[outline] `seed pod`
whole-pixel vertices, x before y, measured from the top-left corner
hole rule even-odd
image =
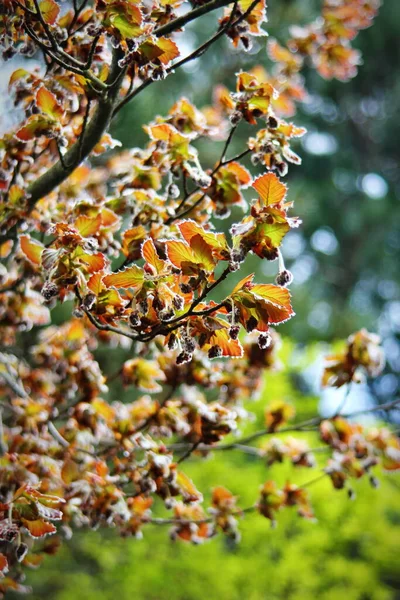
[[[177,199],[179,197],[180,193],[179,187],[174,183],[172,183],[168,186],[167,191],[168,198],[169,197],[173,199]]]
[[[272,129],[276,129],[277,128],[279,123],[276,117],[272,115],[271,114],[268,118],[267,123],[268,127]]]
[[[133,311],[129,316],[129,323],[131,327],[136,328],[140,326],[141,325],[141,321],[140,316],[138,311]]]
[[[231,326],[229,330],[229,335],[232,340],[237,340],[240,331],[240,327],[236,325],[232,326]]]
[[[139,305],[140,312],[143,314],[147,314],[148,310],[148,302],[146,297],[145,299],[141,300],[141,301]]]
[[[279,285],[285,287],[291,284],[293,280],[293,276],[291,272],[289,270],[285,269],[284,270],[280,272],[277,276],[275,280],[278,286]]]
[[[160,296],[156,296],[153,298],[152,305],[153,307],[156,312],[162,311],[164,307],[164,304],[159,297]]]
[[[173,297],[173,301],[172,301],[174,308],[178,311],[182,310],[184,306],[184,299],[179,295],[177,294]]]
[[[258,323],[256,318],[253,316],[251,316],[248,320],[246,324],[246,329],[249,333],[254,330],[257,326]]]
[[[164,309],[159,312],[159,317],[161,321],[165,321],[167,322],[174,318],[174,311],[171,309]]]
[[[276,167],[279,173],[282,177],[286,175],[288,171],[288,166],[286,162],[284,161],[276,163]]]
[[[267,348],[271,343],[271,337],[269,334],[261,333],[258,338],[258,346],[263,350]]]
[[[83,298],[83,304],[85,308],[89,311],[93,308],[96,302],[96,296],[94,293],[90,292]]]
[[[242,113],[238,110],[234,110],[229,117],[229,119],[232,125],[235,126],[241,121],[243,117]]]
[[[202,348],[203,347],[207,340],[207,335],[204,331],[203,333],[201,333],[198,339],[198,343],[200,348]]]
[[[18,562],[22,562],[26,555],[28,551],[28,546],[24,543],[20,543],[17,547],[15,551],[15,554]]]
[[[184,352],[182,352],[177,356],[176,360],[176,364],[179,365],[184,364],[191,361],[192,359],[192,355],[188,353]]]
[[[243,262],[245,260],[246,254],[245,248],[243,246],[239,246],[241,247],[232,250],[231,257],[232,261],[239,263]]]
[[[180,288],[183,294],[188,294],[192,292],[192,288],[190,284],[186,283],[182,283],[180,284]]]
[[[171,333],[168,340],[168,347],[170,350],[174,350],[177,346],[177,337],[175,333]]]
[[[220,346],[216,345],[215,345],[211,347],[208,352],[208,356],[210,359],[217,358],[222,356],[222,349]]]
[[[45,300],[48,301],[57,296],[59,292],[59,288],[58,287],[55,283],[50,281],[46,281],[42,288],[41,293]]]

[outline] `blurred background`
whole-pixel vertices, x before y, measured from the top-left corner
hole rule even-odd
[[[294,123],[306,127],[309,133],[293,147],[304,159],[301,168],[292,165],[285,179],[298,216],[304,221],[302,227],[287,234],[283,249],[286,265],[295,274],[292,290],[296,318],[278,328],[285,341],[281,350],[282,370],[268,375],[262,397],[250,407],[261,423],[265,404],[274,398],[292,401],[301,420],[315,413],[317,409],[328,411],[340,403],[343,392],[327,395],[317,387],[322,358],[331,343],[362,327],[381,334],[388,362],[382,376],[353,390],[348,402],[352,408],[393,400],[399,394],[400,360],[400,283],[398,273],[400,249],[400,152],[400,3],[396,0],[385,0],[373,27],[360,33],[354,44],[364,54],[357,78],[348,83],[323,81],[313,70],[305,73],[310,100],[299,107]],[[29,574],[27,583],[33,585],[32,600],[115,600],[201,600],[312,600],[400,600],[400,480],[382,473],[380,490],[373,489],[366,480],[357,485],[355,501],[350,501],[344,491],[333,492],[329,480],[317,484],[310,490],[318,523],[302,522],[293,511],[280,515],[278,528],[272,531],[269,522],[251,515],[242,522],[242,541],[236,547],[216,538],[199,548],[169,541],[167,528],[145,529],[144,540],[121,540],[111,532],[77,532],[55,557],[50,557],[38,571]],[[121,112],[111,133],[127,147],[141,146],[147,139],[141,126],[166,111],[183,95],[200,107],[210,104],[213,86],[220,82],[233,90],[236,72],[260,64],[269,70],[265,38],[260,38],[249,54],[237,52],[223,39],[204,56],[167,79],[152,86]],[[221,483],[239,496],[242,507],[255,501],[254,495],[263,481],[272,477],[283,483],[293,473],[280,465],[276,472],[251,456],[224,455],[209,460],[191,459],[184,468],[202,490]],[[320,0],[270,0],[268,34],[285,42],[290,23],[309,23],[317,14]],[[209,16],[186,29],[184,55],[214,31],[214,17]],[[257,271],[257,281],[273,281],[277,265],[250,259],[245,267],[246,272]],[[199,145],[202,164],[210,168],[220,156],[223,143]],[[242,151],[250,131],[242,124],[231,148],[232,155]],[[97,359],[111,371],[121,358],[99,351]],[[218,229],[227,230],[234,218],[241,218],[239,209],[228,221],[215,221]],[[110,397],[121,399],[123,392],[117,385],[110,390]],[[310,475],[296,470],[295,481],[302,484]],[[245,165],[256,175],[258,170],[245,161]],[[63,317],[55,311],[55,322]]]

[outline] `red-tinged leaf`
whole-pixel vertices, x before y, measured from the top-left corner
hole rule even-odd
[[[77,218],[73,226],[78,230],[82,237],[89,237],[95,235],[98,231],[102,223],[102,218],[100,214],[95,217],[89,217],[85,215],[82,215]]]
[[[56,120],[61,118],[64,114],[64,110],[57,101],[55,95],[46,88],[43,85],[38,91],[36,95],[36,103],[38,107],[45,114],[52,119]]]
[[[19,186],[14,184],[10,187],[8,195],[8,203],[11,205],[16,206],[21,203],[21,200],[25,197],[25,193],[23,189]]]
[[[220,329],[215,331],[213,335],[210,338],[210,346],[216,345],[220,347],[222,351],[222,356],[225,357],[239,358],[243,356],[243,349],[239,340],[232,340],[230,337],[227,329]]]
[[[196,259],[193,252],[189,246],[184,242],[176,240],[170,240],[165,243],[166,247],[167,254],[169,259],[172,264],[179,268],[181,267],[182,262],[196,263]]]
[[[107,228],[115,226],[119,224],[120,222],[120,218],[116,213],[111,210],[107,208],[103,208],[101,212],[101,214],[102,226]]]
[[[105,421],[109,423],[114,420],[116,416],[116,412],[114,408],[107,402],[100,398],[96,398],[96,399],[92,401],[91,406],[97,414],[101,416]]]
[[[95,272],[89,279],[87,285],[90,290],[97,296],[105,289],[105,286],[103,282],[104,273],[100,272]]]
[[[205,241],[207,245],[216,250],[228,250],[228,245],[224,233],[215,233],[207,231],[201,226],[191,220],[186,220],[178,223],[177,226],[179,229],[182,236],[188,244],[192,245],[191,241],[194,236],[200,236]]]
[[[142,15],[140,9],[136,6],[130,3],[124,3],[123,8],[113,11],[109,16],[109,20],[112,26],[116,28],[123,38],[134,38],[140,36],[143,32],[142,28],[139,26],[142,21]]]
[[[281,202],[285,197],[288,188],[279,179],[274,173],[268,173],[258,178],[253,182],[252,186],[259,194],[264,206],[275,204]]]
[[[45,494],[30,486],[25,484],[20,487],[15,493],[13,497],[13,501],[17,500],[18,498],[23,497],[45,505],[46,506],[57,506],[61,503],[65,503],[64,499],[55,495]],[[83,331],[83,327],[79,321],[76,321],[76,323]]]
[[[7,559],[4,555],[0,553],[0,576],[3,577],[8,570],[8,563]]]
[[[236,503],[237,497],[232,494],[229,490],[222,486],[216,486],[212,491],[212,505],[220,510],[224,511],[229,511],[234,508]]]
[[[252,282],[254,278],[254,273],[253,273],[249,275],[240,280],[234,288],[232,292],[232,294],[233,294],[246,287],[251,287]]]
[[[39,8],[44,20],[47,24],[52,25],[55,23],[60,11],[60,7],[55,0],[42,0],[39,4]]]
[[[51,523],[44,521],[40,519],[33,521],[29,521],[22,518],[21,520],[24,526],[28,531],[32,537],[37,538],[42,538],[48,535],[54,534],[57,531],[55,526]]]
[[[147,132],[153,140],[169,141],[171,135],[174,129],[171,125],[165,123],[159,124],[152,126],[145,127]]]
[[[259,284],[253,286],[251,289],[251,294],[257,298],[261,299],[268,304],[267,310],[269,317],[269,323],[272,324],[283,322],[290,318],[295,314],[292,308],[290,300],[291,297],[289,292],[286,288],[269,284]]]
[[[67,458],[63,465],[61,469],[61,478],[66,484],[70,484],[74,481],[78,480],[81,476],[81,472],[78,465],[75,461],[70,458]]]
[[[193,482],[187,475],[182,472],[178,471],[176,478],[176,482],[181,491],[182,497],[184,502],[194,502],[199,501],[201,502],[203,498],[202,494],[198,491]]]
[[[169,38],[161,37],[157,40],[157,45],[162,51],[158,58],[164,65],[166,65],[176,58],[180,56],[180,53],[178,47],[174,41]]]
[[[23,127],[19,129],[16,133],[16,137],[22,141],[29,141],[33,139],[42,135],[47,135],[51,131],[59,126],[55,124],[54,120],[39,114],[36,114],[31,116]]]
[[[20,246],[22,251],[25,256],[30,262],[36,266],[40,266],[41,262],[41,257],[44,247],[41,243],[33,239],[27,235],[20,235]]]
[[[166,261],[159,258],[156,248],[152,239],[148,239],[142,246],[141,250],[142,256],[146,263],[154,268],[155,274],[159,274],[165,270],[167,264]]]
[[[77,247],[73,254],[71,258],[74,260],[78,260],[79,262],[84,264],[88,273],[94,273],[100,271],[104,269],[106,265],[106,260],[105,256],[101,253],[91,254],[85,253],[81,247]]]
[[[161,391],[162,387],[157,381],[165,381],[165,375],[156,361],[148,360],[141,358],[134,358],[124,363],[123,368],[123,378],[125,384],[134,384],[141,390],[153,393],[157,393]]]
[[[234,161],[234,162],[229,163],[228,168],[229,166],[229,171],[234,172],[237,177],[242,187],[247,187],[250,183],[252,179],[251,175],[248,170],[239,163]]]
[[[210,272],[214,271],[215,265],[215,260],[214,262],[212,251],[210,247],[203,238],[199,235],[195,235],[191,240],[191,248],[195,255],[196,259],[196,263],[200,265],[205,271]]]
[[[0,258],[3,259],[7,257],[11,253],[13,246],[13,240],[7,240],[7,241],[1,244],[0,247]]]
[[[102,135],[101,139],[92,150],[93,155],[97,156],[109,149],[113,149],[114,148],[123,145],[118,141],[113,138],[107,133]]]
[[[34,77],[32,73],[31,73],[25,69],[21,68],[14,70],[9,80],[9,86],[10,86],[16,82],[23,78]]]
[[[113,286],[117,288],[123,288],[125,289],[132,288],[137,290],[142,288],[144,281],[144,270],[137,265],[133,265],[127,268],[122,271],[108,275],[102,279],[104,283],[107,287]]]

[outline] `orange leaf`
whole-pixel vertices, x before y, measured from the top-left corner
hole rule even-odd
[[[63,116],[64,112],[63,108],[59,104],[56,99],[55,95],[46,88],[43,85],[38,91],[36,95],[36,103],[40,110],[48,116],[55,120],[59,119]]]
[[[227,329],[219,329],[214,332],[209,341],[210,345],[214,345],[219,346],[222,352],[222,357],[228,357],[239,358],[243,356],[243,349],[241,345],[239,340],[232,340],[229,335]]]
[[[77,259],[81,263],[85,264],[88,272],[93,273],[100,271],[105,268],[106,262],[106,258],[102,253],[90,254],[83,251],[82,247],[78,246],[72,256],[72,260]]]
[[[162,53],[157,58],[165,65],[172,61],[174,59],[180,56],[179,50],[175,42],[168,38],[160,37],[157,42],[157,46],[161,49]]]
[[[198,491],[193,482],[187,475],[182,472],[177,472],[176,482],[180,489],[182,496],[184,502],[191,502],[202,501],[203,498],[201,493]]]
[[[33,264],[40,267],[41,261],[41,257],[44,247],[41,243],[31,238],[27,235],[20,235],[20,246],[22,251],[27,259]]]
[[[17,131],[15,135],[19,139],[23,141],[29,141],[33,139],[42,135],[46,135],[55,128],[54,120],[48,118],[42,115],[36,114],[30,117],[24,126]]]
[[[244,287],[247,287],[251,284],[254,277],[254,273],[253,273],[249,275],[248,275],[238,282],[236,286],[234,288],[232,292],[232,294],[236,293]]]
[[[33,521],[29,521],[23,518],[21,520],[24,526],[29,532],[32,537],[37,538],[41,538],[47,535],[55,534],[57,528],[51,523],[44,521],[40,519]]]
[[[77,218],[73,226],[78,230],[82,237],[89,237],[95,235],[98,231],[99,228],[102,223],[102,218],[100,214],[95,217],[89,217],[85,215],[82,215]]]
[[[4,576],[4,575],[8,570],[8,563],[7,559],[4,555],[0,553],[0,576]]]
[[[286,288],[269,284],[260,284],[252,286],[250,293],[258,299],[261,299],[268,304],[267,310],[270,324],[279,323],[287,320],[295,314],[292,308],[290,300],[290,293]]]
[[[167,254],[169,259],[172,264],[179,268],[181,267],[182,262],[197,263],[193,252],[189,246],[184,242],[175,240],[171,240],[166,242],[166,246]]]
[[[136,265],[131,265],[133,266],[127,268],[122,271],[108,275],[103,279],[104,284],[108,287],[113,286],[117,288],[126,288],[141,289],[143,285],[144,281],[144,270]]]
[[[142,256],[147,263],[152,266],[157,274],[160,274],[164,270],[167,263],[163,260],[159,258],[156,248],[152,239],[147,239],[144,243],[141,250]]]
[[[102,280],[104,275],[102,272],[97,272],[92,275],[91,276],[87,284],[88,288],[97,296],[105,289],[105,285],[104,285]]]
[[[281,202],[285,197],[288,188],[279,179],[274,173],[268,173],[255,180],[252,186],[259,194],[265,206]]]
[[[47,24],[52,25],[54,24],[57,18],[60,11],[60,7],[55,0],[43,0],[39,3],[39,7],[42,14],[44,20]]]

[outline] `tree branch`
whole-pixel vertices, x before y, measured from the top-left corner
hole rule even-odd
[[[97,107],[92,118],[88,124],[82,140],[78,139],[64,156],[64,167],[60,160],[28,187],[27,193],[29,198],[28,203],[29,209],[32,209],[37,202],[52,191],[68,177],[90,153],[101,138],[104,132],[107,130],[112,117],[114,105],[118,95],[122,81],[122,77],[119,77],[115,85],[106,92],[103,97],[99,98]],[[118,61],[121,57],[120,51],[114,50],[112,63],[108,77],[107,84],[114,82],[121,73],[122,69],[118,65]]]
[[[158,37],[165,36],[180,29],[190,22],[206,14],[215,10],[229,5],[235,1],[233,0],[213,0],[201,6],[200,6],[177,18],[163,26],[160,27],[152,33]],[[257,0],[258,3],[261,0]]]

